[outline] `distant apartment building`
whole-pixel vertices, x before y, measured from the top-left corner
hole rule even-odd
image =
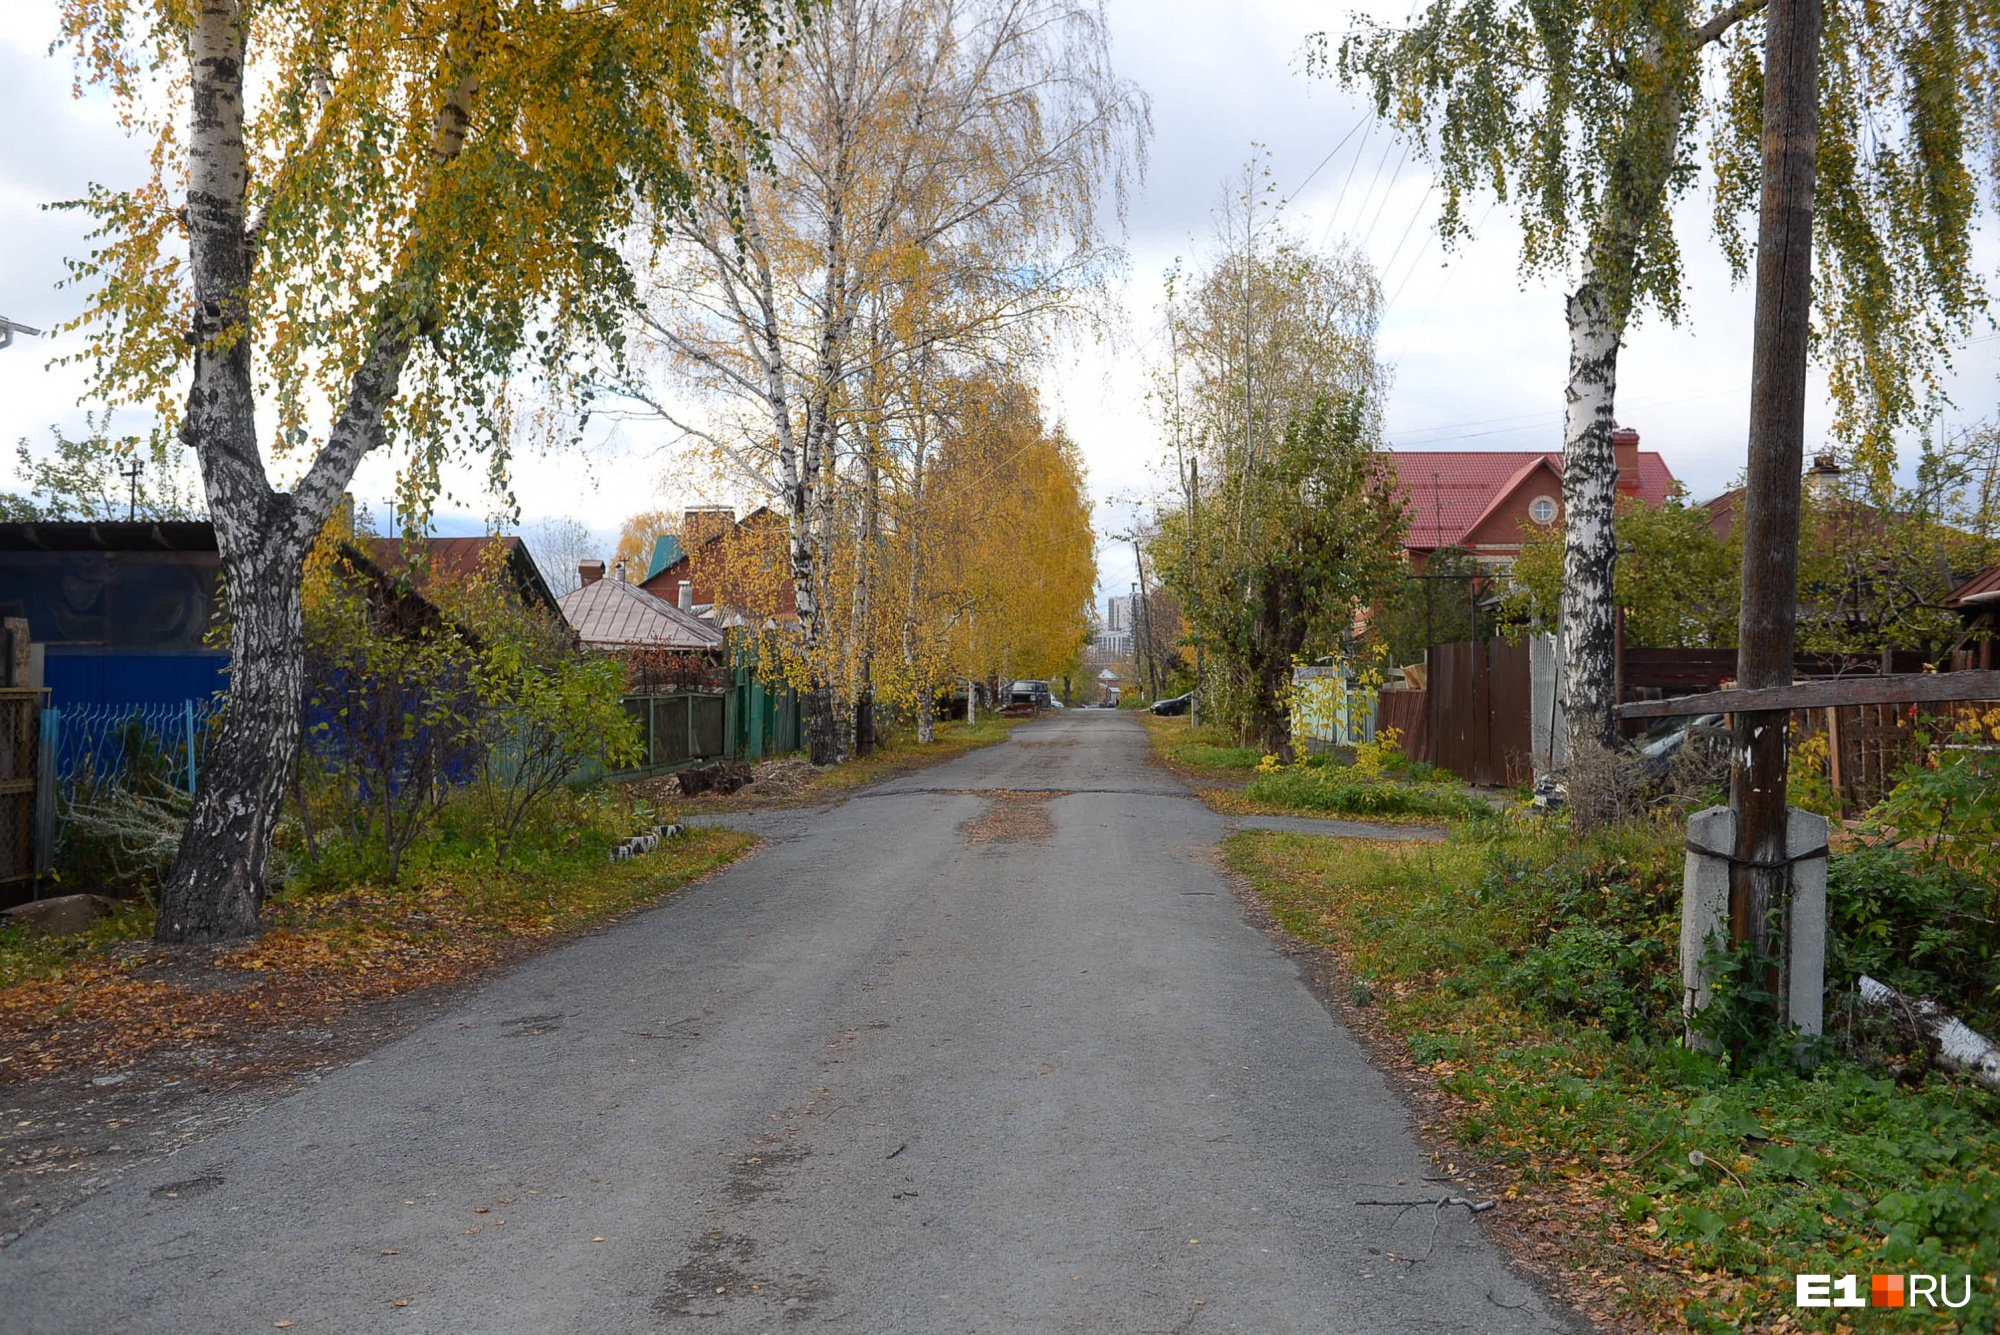
[[[1089,655],[1090,662],[1101,664],[1129,661],[1134,654],[1133,614],[1136,598],[1126,594],[1108,599],[1104,616],[1096,619]]]

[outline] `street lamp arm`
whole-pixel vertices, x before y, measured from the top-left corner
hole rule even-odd
[[[32,337],[41,335],[42,330],[0,316],[0,349],[10,346],[16,333],[24,334]]]

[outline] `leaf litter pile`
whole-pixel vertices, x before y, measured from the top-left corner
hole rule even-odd
[[[334,1029],[356,1007],[462,981],[560,936],[641,904],[729,863],[752,841],[746,835],[701,829],[652,857],[565,877],[559,886],[518,874],[460,871],[427,877],[422,885],[389,890],[370,888],[283,900],[266,909],[270,928],[257,940],[229,948],[161,950],[134,940],[0,989],[0,1081],[9,1083],[84,1068],[101,1077],[171,1049],[193,1058],[217,1080],[261,1075],[259,1036]]]

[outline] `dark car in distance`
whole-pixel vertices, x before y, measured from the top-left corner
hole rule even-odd
[[[1028,705],[1038,709],[1056,708],[1057,704],[1048,681],[1036,679],[1025,679],[1012,682],[1009,689],[1007,704],[1012,705]]]

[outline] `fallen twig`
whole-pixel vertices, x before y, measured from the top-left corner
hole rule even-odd
[[[1356,1200],[1355,1205],[1399,1206],[1405,1210],[1427,1206],[1432,1208],[1432,1222],[1423,1253],[1408,1259],[1412,1265],[1425,1261],[1434,1249],[1438,1228],[1438,1221],[1445,1207],[1451,1205],[1463,1206],[1475,1214],[1494,1209],[1496,1201],[1477,1201],[1466,1198],[1446,1195],[1433,1198],[1398,1199],[1394,1200],[1376,1199]],[[1396,1259],[1391,1252],[1391,1259]]]

